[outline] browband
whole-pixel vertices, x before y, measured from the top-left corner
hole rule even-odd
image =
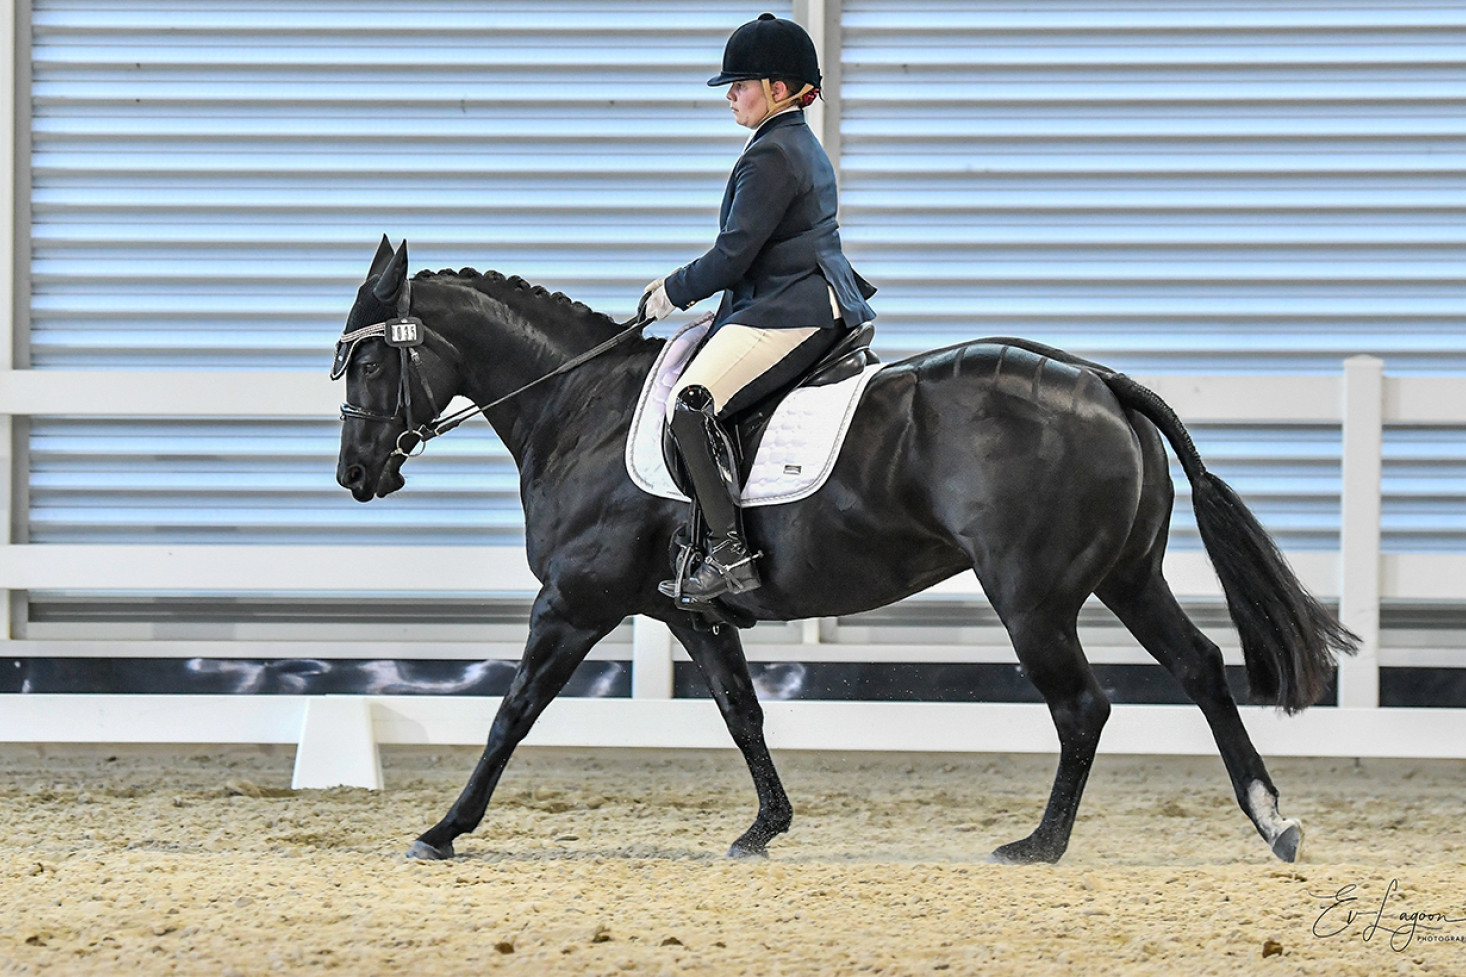
[[[370,338],[383,338],[389,346],[401,349],[409,349],[423,344],[425,330],[421,320],[414,317],[404,316],[365,326],[342,335],[338,340],[330,377],[331,381],[338,379],[344,374],[359,343]]]

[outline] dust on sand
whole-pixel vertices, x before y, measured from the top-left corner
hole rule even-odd
[[[1290,867],[1274,859],[1235,804],[1219,759],[1099,758],[1067,856],[1058,866],[1006,867],[983,863],[991,848],[1027,834],[1038,820],[1052,775],[1051,757],[972,755],[777,754],[796,812],[792,833],[773,842],[769,860],[729,861],[722,854],[753,818],[753,791],[736,753],[523,750],[510,765],[486,820],[451,863],[411,863],[401,856],[415,835],[440,818],[466,778],[475,750],[388,752],[385,790],[289,791],[291,750],[0,747],[0,973],[49,974],[651,974],[739,975],[956,974],[1354,975],[1466,973],[1466,763],[1282,759],[1271,764],[1285,814],[1304,820],[1304,860]]]

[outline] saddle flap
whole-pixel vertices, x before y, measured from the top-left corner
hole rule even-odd
[[[747,480],[751,472],[754,458],[769,422],[785,398],[796,390],[836,384],[859,375],[869,366],[881,362],[869,347],[875,333],[874,323],[867,323],[841,338],[833,347],[790,387],[779,391],[730,418],[729,426],[739,447],[740,474]]]
[[[841,381],[800,387],[785,397],[770,398],[729,427],[741,446],[744,506],[766,506],[798,501],[816,492],[829,476],[866,386],[878,375],[881,367],[876,363]],[[626,448],[626,468],[634,483],[654,497],[687,501],[687,492],[679,491],[669,470],[678,468],[677,459],[663,456],[667,401],[678,377],[706,333],[711,315],[679,331],[669,340],[646,378],[633,417]],[[841,353],[828,356],[821,362],[839,361],[860,351],[871,333],[868,329],[840,339]]]

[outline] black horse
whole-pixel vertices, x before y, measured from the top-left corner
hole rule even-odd
[[[1327,691],[1338,651],[1352,652],[1357,639],[1304,590],[1266,533],[1230,488],[1206,470],[1182,423],[1156,395],[1123,375],[1056,350],[1014,340],[985,340],[920,355],[887,367],[871,382],[829,482],[804,502],[752,509],[746,515],[750,537],[765,550],[763,588],[727,599],[733,611],[758,620],[790,620],[850,614],[889,604],[963,571],[973,570],[1011,637],[1019,661],[1049,707],[1061,745],[1057,774],[1043,818],[1031,835],[995,849],[995,861],[1054,862],[1063,855],[1110,706],[1077,641],[1077,615],[1090,593],[1098,596],[1203,709],[1243,809],[1277,857],[1292,862],[1301,844],[1301,824],[1278,814],[1276,789],[1250,740],[1225,680],[1221,654],[1179,607],[1160,571],[1174,494],[1161,435],[1172,444],[1193,487],[1197,521],[1240,634],[1252,698],[1294,713]],[[656,589],[686,505],[646,495],[628,477],[623,460],[632,407],[662,341],[635,337],[484,412],[520,468],[528,563],[541,583],[522,660],[492,724],[487,746],[465,788],[444,818],[417,839],[410,856],[451,858],[454,838],[477,828],[511,753],[595,643],[633,613],[664,621],[696,662],[752,775],[760,803],[757,817],[729,854],[757,855],[791,823],[792,809],[765,744],[761,713],[736,629],[701,630]],[[420,439],[411,433],[457,394],[487,406],[616,336],[618,324],[562,296],[492,272],[421,272],[408,283],[406,244],[394,252],[384,238],[349,316],[336,366],[348,379],[337,480],[363,503],[403,487],[402,463]],[[423,333],[411,359],[366,328],[410,311]]]

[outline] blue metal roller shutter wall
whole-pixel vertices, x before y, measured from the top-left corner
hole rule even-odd
[[[1021,4],[972,0],[844,0],[841,128],[843,235],[856,266],[882,288],[878,301],[883,352],[900,355],[978,335],[1023,335],[1136,372],[1338,372],[1349,354],[1379,354],[1392,374],[1466,372],[1466,9],[1455,3],[1212,2]],[[1290,550],[1336,547],[1340,451],[1337,430],[1202,428],[1196,438],[1209,463],[1238,487]],[[1386,448],[1384,546],[1389,550],[1464,549],[1461,432],[1390,431]],[[1198,547],[1181,478],[1175,545]]]
[[[218,0],[137,4],[36,0],[33,11],[31,291],[29,357],[34,368],[297,368],[324,373],[332,344],[378,238],[384,231],[410,240],[414,267],[476,267],[520,275],[620,317],[631,313],[642,283],[688,260],[710,244],[724,179],[743,136],[722,110],[722,92],[704,86],[730,28],[750,15],[739,4],[569,0],[529,3],[320,1],[286,5]],[[502,445],[482,426],[461,429],[408,468],[412,489],[391,500],[360,507],[333,483],[339,426],[331,419],[285,423],[39,419],[32,421],[29,538],[33,541],[517,543],[522,539],[517,477]]]
[[[1222,31],[1213,5],[1102,6],[1034,14],[987,4],[876,5],[845,3],[844,236],[860,267],[879,283],[883,352],[896,355],[978,334],[1014,332],[1062,344],[1135,370],[1337,369],[1337,356],[1363,348],[1386,355],[1392,372],[1460,368],[1461,122],[1460,13],[1451,5],[1351,10],[1329,4],[1251,9]],[[32,356],[35,366],[230,365],[319,369],[375,237],[384,229],[411,236],[417,266],[473,264],[519,273],[616,312],[643,281],[704,247],[728,160],[740,141],[700,82],[738,8],[588,3],[543,5],[313,3],[284,10],[225,3],[152,5],[144,12],[91,3],[36,3]],[[96,423],[37,418],[32,446],[32,538],[40,542],[132,539],[518,541],[517,484],[492,436],[418,466],[411,493],[368,508],[350,503],[329,480],[336,439],[331,422],[269,425],[292,450],[266,465],[239,425],[202,422]],[[1240,486],[1290,548],[1328,548],[1337,509],[1337,439],[1324,431],[1258,449],[1249,431],[1199,430],[1199,442],[1216,467]],[[1458,433],[1391,432],[1386,463],[1386,548],[1461,548],[1462,456]],[[1222,172],[1161,165],[1180,145],[1312,146],[1303,156]],[[1160,55],[1210,34],[1283,55],[1194,58],[1182,84]],[[589,37],[632,40],[653,52],[588,64]],[[965,174],[1006,137],[1031,151],[984,177]],[[1319,279],[1319,260],[1278,261],[1304,276],[1256,276],[1272,259],[1319,253],[1344,270]],[[1370,301],[1355,302],[1362,258],[1392,270],[1363,282]],[[1353,148],[1367,136],[1384,166],[1360,169]],[[1245,363],[1220,353],[1217,341],[1244,335]],[[1158,254],[1171,271],[1132,276]],[[1373,338],[1338,344],[1332,325]],[[1175,530],[1179,546],[1195,545],[1183,518]],[[1126,139],[1146,166],[1125,167]],[[1358,54],[1368,78],[1341,63]],[[947,267],[922,279],[935,254]],[[1088,154],[1108,161],[1076,171]],[[945,47],[938,57],[901,51]]]
[[[518,545],[523,537],[516,468],[487,425],[468,425],[440,441],[408,468],[409,489],[363,508],[348,497],[337,501],[333,457],[341,425],[334,419],[315,421],[153,421],[50,418],[36,425],[31,438],[31,537],[41,543],[271,542],[329,544],[375,542]]]
[[[892,0],[852,0],[844,4],[843,199],[848,240],[885,287],[882,324],[904,326],[903,348],[921,348],[981,332],[1030,335],[1102,357],[1132,371],[1335,371],[1342,357],[1362,350],[1384,356],[1393,372],[1466,371],[1466,221],[1466,11],[1459,4],[1361,5],[1269,2],[1025,5],[995,2],[903,3]]]

